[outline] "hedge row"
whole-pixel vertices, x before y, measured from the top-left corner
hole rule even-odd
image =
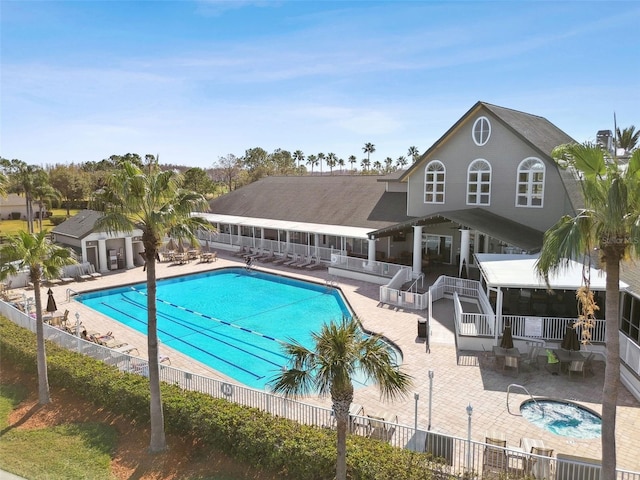
[[[220,450],[243,462],[278,473],[284,478],[321,480],[334,478],[336,452],[334,431],[303,425],[253,409],[163,383],[162,388],[166,432],[193,437],[199,444]],[[51,342],[46,342],[49,385],[70,389],[96,404],[140,422],[149,423],[149,387],[147,378],[122,372],[113,367],[91,358],[59,347]],[[349,477],[354,480],[411,479],[450,478],[432,470],[439,470],[426,455],[394,448],[385,443],[351,434],[347,444],[347,458]],[[0,316],[0,363],[9,362],[26,371],[36,373],[36,345],[35,334],[14,324],[5,318]]]

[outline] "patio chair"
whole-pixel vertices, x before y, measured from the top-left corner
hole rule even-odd
[[[585,361],[583,360],[575,360],[570,362],[568,370],[569,375],[570,379],[574,374],[581,373],[583,378],[585,378]]]
[[[553,453],[553,449],[542,447],[532,447],[530,453],[538,457],[529,457],[526,466],[528,474],[529,472],[536,479],[551,479],[551,462],[549,459],[540,457],[552,457]]]
[[[506,453],[506,440],[486,437],[485,440],[485,444],[483,455],[483,466],[482,470],[483,476],[490,474],[497,474],[499,475],[506,471],[508,466],[508,459]]]
[[[527,365],[536,369],[539,369],[538,359],[538,355],[540,350],[540,347],[532,345],[527,356],[522,361],[523,364]]]
[[[397,415],[380,414],[382,415],[367,415],[368,421],[368,437],[380,440],[385,442],[389,442],[395,432],[395,423],[397,423]]]
[[[85,271],[82,265],[78,265],[76,271],[76,280],[79,281],[83,281],[91,279],[93,279],[93,277],[87,273]]]

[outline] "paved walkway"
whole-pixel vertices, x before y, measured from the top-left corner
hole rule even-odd
[[[402,349],[404,369],[414,377],[412,392],[405,399],[385,404],[374,386],[356,390],[354,401],[370,412],[382,409],[398,413],[400,423],[414,425],[415,404],[414,393],[418,393],[418,426],[425,430],[428,424],[429,370],[434,372],[432,399],[432,430],[466,438],[468,418],[465,407],[472,405],[472,439],[483,442],[485,432],[498,430],[505,433],[509,445],[518,445],[521,437],[540,438],[556,452],[599,458],[601,450],[600,439],[590,440],[569,439],[549,433],[531,424],[519,415],[519,404],[530,397],[520,391],[514,391],[510,397],[511,415],[507,409],[507,387],[513,383],[525,386],[533,396],[577,401],[597,412],[601,412],[601,395],[604,373],[604,363],[595,362],[595,376],[570,378],[566,375],[553,376],[543,368],[531,371],[522,369],[519,375],[502,373],[476,355],[462,356],[458,365],[454,341],[452,301],[440,300],[434,304],[433,315],[436,321],[431,325],[430,354],[426,350],[424,340],[417,338],[417,320],[427,313],[378,306],[379,285],[339,278],[339,285],[352,307],[367,329],[385,335]],[[69,309],[72,321],[77,312],[87,329],[102,332],[112,331],[116,339],[139,347],[141,357],[146,355],[146,337],[67,298],[68,289],[80,292],[145,281],[146,275],[140,267],[126,271],[115,271],[99,279],[53,287],[59,310]],[[622,386],[618,404],[617,435],[618,467],[640,472],[640,457],[636,439],[640,430],[640,403]],[[184,265],[157,264],[157,277],[161,278],[244,264],[241,259],[219,250],[219,260],[213,264],[194,261]],[[170,356],[174,366],[196,373],[224,379],[223,375],[167,347],[161,347],[161,352]],[[307,272],[285,267],[256,263],[256,268],[324,283],[328,276],[327,270]],[[330,400],[313,397],[308,402],[330,406]],[[43,305],[46,305],[46,289],[42,289]]]

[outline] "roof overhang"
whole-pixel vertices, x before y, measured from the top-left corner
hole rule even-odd
[[[566,267],[549,276],[549,285],[537,274],[536,265],[539,255],[475,254],[479,269],[488,287],[539,289],[568,290],[575,290],[583,285],[583,268],[582,264],[572,260],[567,260]],[[606,291],[606,273],[601,270],[590,268],[590,288],[595,291]],[[620,290],[626,289],[628,285],[620,281]]]
[[[544,233],[532,228],[479,208],[472,209],[464,209],[445,212],[441,212],[423,217],[419,217],[371,232],[371,236],[376,238],[391,235],[396,232],[403,231],[414,226],[425,226],[448,222],[458,223],[462,227],[472,229],[497,239],[509,245],[515,246],[527,252],[538,252],[542,246]]]
[[[350,238],[368,239],[372,228],[368,228],[345,226],[320,224],[249,217],[227,215],[208,213],[195,213],[192,215],[204,218],[212,224],[218,223],[287,231],[303,232],[326,235]]]

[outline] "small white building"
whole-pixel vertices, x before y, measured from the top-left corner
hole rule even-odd
[[[19,214],[19,219],[26,220],[27,210],[27,206],[25,197],[14,193],[10,193],[5,197],[0,196],[0,220],[6,220],[13,219],[12,214]],[[32,210],[35,214],[36,209],[32,201]]]
[[[131,232],[108,233],[108,232],[95,229],[96,222],[104,215],[100,212],[89,210],[84,210],[53,228],[52,233],[54,242],[71,248],[77,253],[80,263],[87,262],[93,264],[96,270],[102,272],[121,269],[129,269],[143,264],[144,262],[140,254],[144,249],[141,237],[143,231],[137,228]]]

